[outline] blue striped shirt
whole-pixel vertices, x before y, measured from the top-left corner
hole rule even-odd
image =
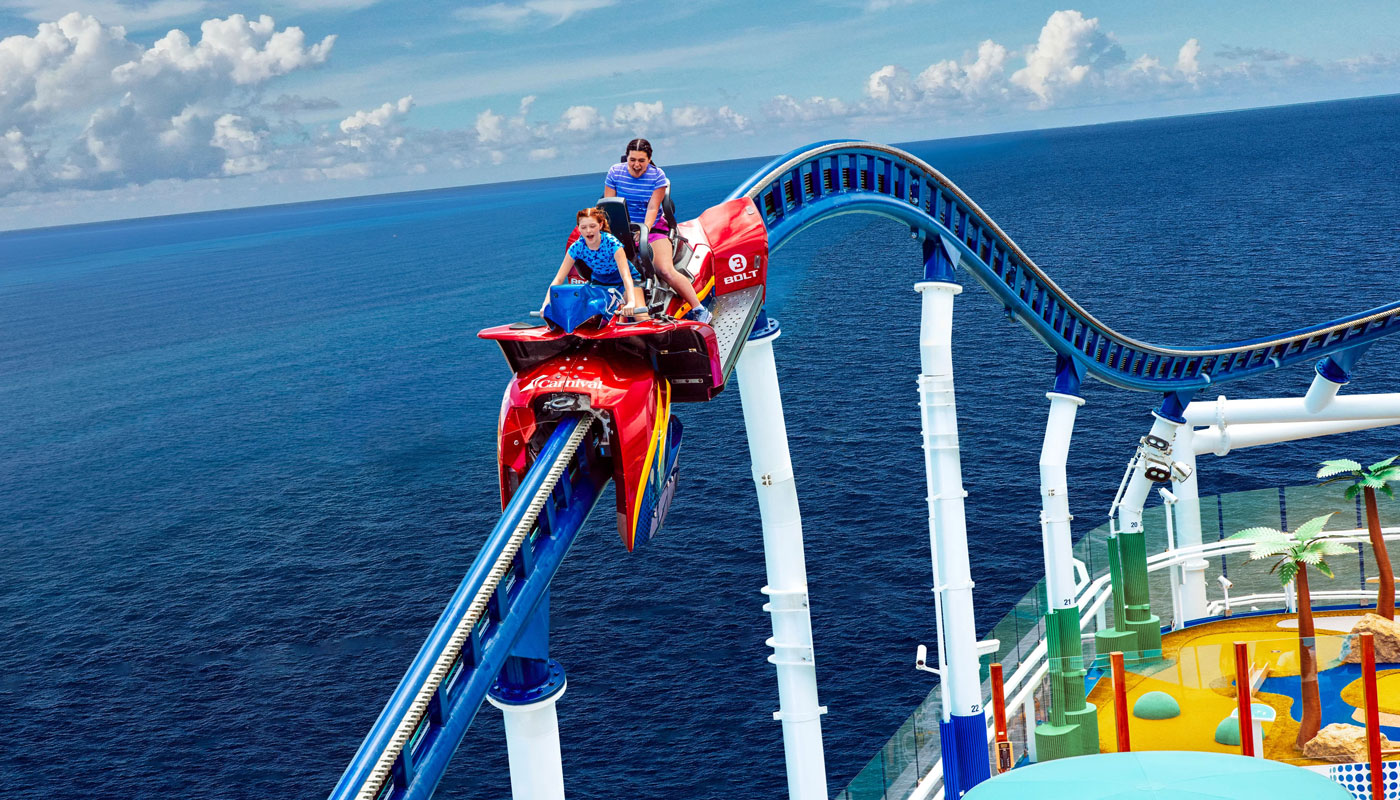
[[[633,177],[625,163],[619,163],[612,166],[605,177],[604,186],[613,188],[626,202],[631,222],[641,224],[645,222],[646,211],[652,195],[658,187],[669,186],[669,181],[662,170],[654,164],[649,164],[647,169],[640,178]],[[658,208],[657,220],[664,228],[664,221]]]

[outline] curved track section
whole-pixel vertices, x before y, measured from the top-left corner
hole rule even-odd
[[[535,616],[552,577],[611,476],[607,469],[595,469],[597,429],[591,416],[577,416],[558,423],[457,590],[330,796],[331,800],[393,800],[431,797],[453,754],[515,644]]]
[[[931,238],[940,238],[952,265],[961,265],[1002,303],[1009,314],[1060,355],[1072,359],[1084,373],[1121,388],[1168,393],[1196,391],[1211,385],[1338,353],[1400,330],[1400,302],[1289,333],[1213,347],[1167,347],[1140,341],[1119,333],[1092,315],[1061,289],[966,194],[929,164],[897,148],[862,141],[831,141],[811,145],[774,160],[734,191],[729,198],[749,196],[763,213],[772,251],[809,225],[829,216],[857,212],[874,213],[898,220]]]

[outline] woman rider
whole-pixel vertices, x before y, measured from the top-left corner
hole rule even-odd
[[[632,221],[640,221],[649,231],[648,240],[652,248],[652,262],[656,271],[691,307],[690,317],[704,323],[710,322],[710,312],[702,306],[689,280],[674,268],[672,246],[668,237],[669,227],[664,217],[658,214],[669,183],[663,171],[651,162],[652,147],[646,139],[637,138],[627,143],[624,161],[611,167],[605,179],[604,197],[621,196],[625,201]]]
[[[608,232],[607,218],[602,210],[595,207],[581,210],[576,214],[579,237],[567,249],[560,268],[550,285],[555,286],[565,282],[576,261],[582,262],[591,270],[590,282],[598,285],[622,288],[624,303],[621,313],[645,317],[646,303],[639,285],[640,276],[627,261],[622,243]]]

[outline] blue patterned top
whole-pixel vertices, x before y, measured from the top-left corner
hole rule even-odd
[[[622,243],[609,232],[601,232],[600,244],[597,250],[590,249],[582,236],[569,247],[567,254],[575,259],[587,265],[591,271],[591,282],[604,285],[617,286],[623,285],[616,263],[615,253],[623,247]],[[635,286],[640,283],[640,275],[635,267],[629,264],[631,275]]]

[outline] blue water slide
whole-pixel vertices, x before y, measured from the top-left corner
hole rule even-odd
[[[1008,314],[1058,354],[1071,360],[1081,373],[1125,389],[1186,395],[1214,384],[1328,356],[1346,364],[1359,347],[1400,330],[1400,302],[1279,335],[1207,347],[1177,347],[1148,344],[1117,332],[1088,312],[1053,282],[965,193],[930,165],[898,148],[862,141],[829,141],[806,146],[773,160],[739,186],[729,198],[748,197],[756,203],[768,228],[770,250],[776,250],[797,233],[824,218],[854,212],[874,213],[900,221],[925,237],[926,280],[953,280],[952,268],[960,266],[1002,303]]]
[[[332,800],[394,800],[431,797],[452,756],[507,659],[547,614],[547,586],[612,475],[597,454],[598,427],[591,416],[582,415],[562,420],[555,428],[379,717],[331,793]]]

